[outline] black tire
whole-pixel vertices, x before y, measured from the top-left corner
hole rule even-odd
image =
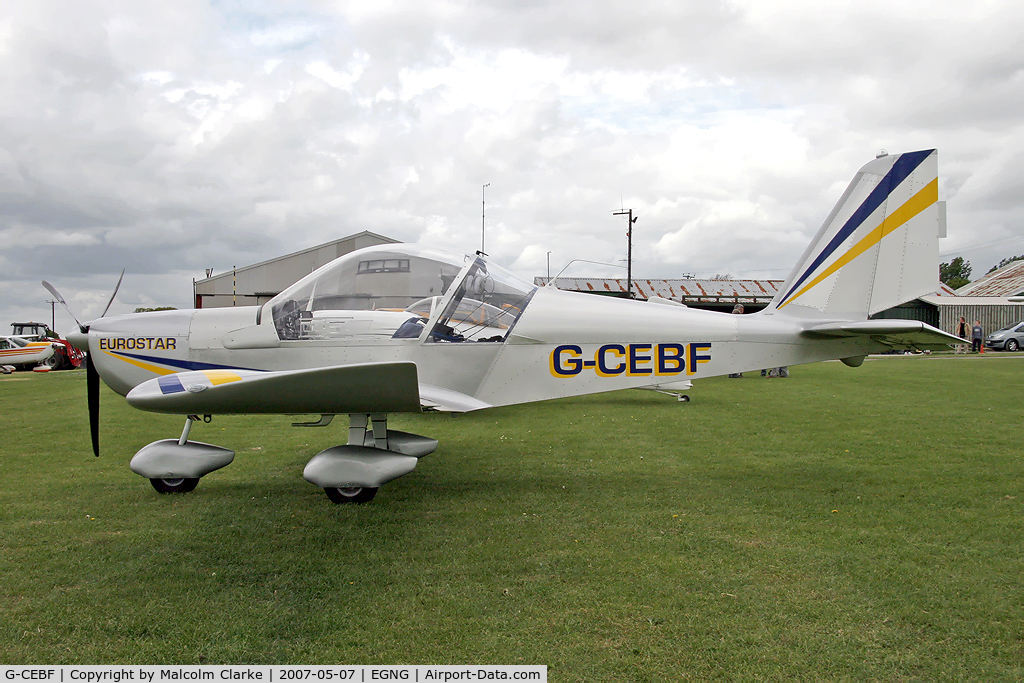
[[[53,371],[59,370],[63,367],[62,358],[59,354],[55,353],[42,362]]]
[[[1009,352],[1015,352],[1019,350],[1019,342],[1015,339],[1008,339],[1005,345],[1005,350]]]
[[[154,489],[161,494],[182,493],[192,492],[198,484],[200,478],[151,478],[150,481]]]
[[[683,402],[690,402],[691,398],[690,399],[689,395],[683,394],[678,397],[678,401]]]
[[[362,504],[370,502],[375,496],[378,490],[378,487],[327,487],[324,490],[330,500],[336,504]]]

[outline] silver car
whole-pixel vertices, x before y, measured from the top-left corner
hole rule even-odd
[[[1024,343],[1024,321],[1013,324],[991,334],[985,339],[985,346],[996,350],[1002,349],[1013,352],[1019,350]]]

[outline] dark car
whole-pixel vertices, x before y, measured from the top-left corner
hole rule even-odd
[[[986,347],[996,350],[1004,350],[1013,352],[1019,350],[1024,343],[1024,320],[990,334],[985,340]]]

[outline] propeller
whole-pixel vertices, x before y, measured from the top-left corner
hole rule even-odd
[[[99,389],[100,377],[92,361],[91,353],[86,356],[87,388],[87,403],[88,407],[91,441],[95,457],[99,457]]]
[[[77,318],[71,310],[64,299],[56,289],[56,288],[45,280],[42,280],[42,285],[47,289],[57,302],[61,304],[67,312],[75,321],[78,326],[80,331],[84,334],[88,332],[88,327],[82,324]]]
[[[99,317],[104,317],[107,313],[115,298],[121,284],[122,283],[125,270],[123,269],[109,301],[107,305]]]
[[[87,401],[89,417],[91,441],[95,457],[99,457],[99,432],[100,376],[93,363],[91,353],[86,353],[87,390]],[[47,281],[43,280],[42,284],[50,293],[58,303],[60,303],[77,324],[82,335],[88,334],[89,326],[83,324],[79,321],[58,291]],[[125,271],[123,269],[108,303],[99,317],[104,317],[112,304],[122,282]],[[86,335],[85,341],[87,347],[87,336]]]

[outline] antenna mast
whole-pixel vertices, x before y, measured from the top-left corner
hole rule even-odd
[[[631,299],[633,298],[631,282],[632,250],[632,229],[633,225],[639,218],[633,216],[633,209],[625,210],[624,209],[617,212],[613,212],[613,215],[627,215],[628,219],[627,242],[627,298]]]

